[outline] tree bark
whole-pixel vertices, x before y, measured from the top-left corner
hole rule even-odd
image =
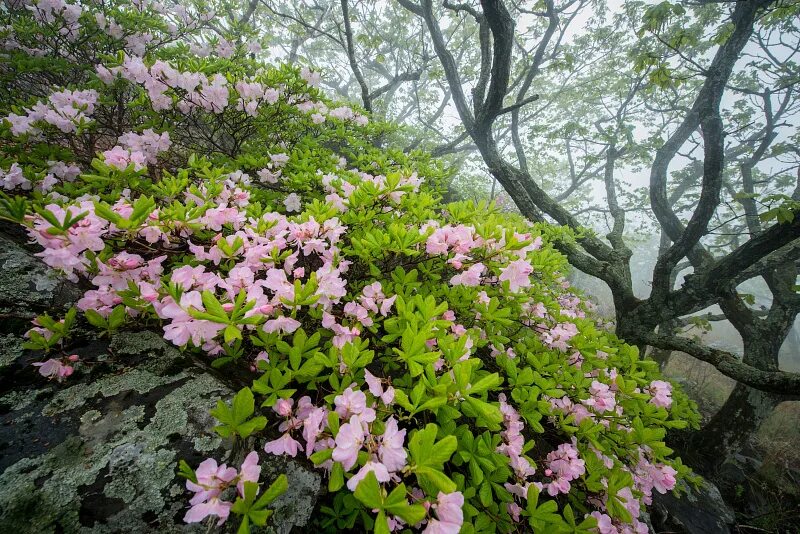
[[[723,464],[748,446],[757,434],[762,424],[772,413],[774,409],[784,398],[760,391],[738,383],[727,400],[720,409],[705,426],[693,436],[690,442],[692,450],[686,452],[690,455],[696,455],[691,465],[705,475],[713,478]]]

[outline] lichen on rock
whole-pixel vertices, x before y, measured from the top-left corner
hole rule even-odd
[[[19,333],[0,334],[0,372],[3,378],[0,396],[0,532],[83,532],[100,533],[123,532],[197,532],[205,530],[201,525],[185,525],[182,520],[188,506],[184,481],[175,474],[181,458],[194,465],[209,455],[224,459],[230,447],[212,431],[215,422],[208,412],[218,399],[231,397],[233,389],[151,331],[117,333],[107,341],[87,341],[85,346],[74,349],[86,360],[81,369],[65,383],[48,382],[30,365],[32,356],[24,353]],[[278,533],[307,523],[320,488],[320,476],[297,462],[276,459],[273,465],[266,461],[265,476],[272,477],[285,472],[290,480],[290,491],[277,503]],[[51,280],[46,268],[25,282],[21,272],[7,271],[0,279],[0,306],[13,305],[8,296],[14,294],[17,302],[28,302],[43,306],[78,289],[67,283],[65,293],[55,293],[57,286],[37,284],[31,280]],[[38,261],[20,246],[9,255],[3,250],[0,260],[7,267],[27,269]],[[32,296],[37,287],[45,289],[44,293]]]

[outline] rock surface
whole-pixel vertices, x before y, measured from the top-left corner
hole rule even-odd
[[[735,521],[735,513],[724,501],[718,488],[710,482],[706,480],[699,489],[694,489],[684,485],[686,493],[677,498],[670,492],[663,495],[654,492],[652,505],[649,510],[651,523],[653,532],[670,532],[690,534],[728,534]]]
[[[0,317],[11,320],[12,325],[4,321],[0,331],[7,332],[12,329],[27,328],[29,320],[45,311],[62,311],[79,299],[82,293],[78,287],[45,265],[29,251],[3,233],[0,227]]]
[[[83,532],[92,533],[133,532],[204,532],[207,527],[182,523],[190,495],[176,474],[178,461],[183,459],[193,466],[209,456],[238,467],[238,460],[229,458],[230,444],[224,443],[212,430],[215,423],[209,412],[219,398],[231,399],[233,389],[152,332],[122,332],[107,340],[89,340],[69,351],[80,354],[82,364],[65,383],[48,382],[30,364],[43,356],[23,350],[21,334],[29,325],[20,320],[0,323],[0,532]],[[0,309],[21,319],[46,310],[68,307],[81,294],[78,288],[55,275],[28,252],[0,234]],[[289,490],[275,502],[274,531],[284,533],[308,524],[321,486],[321,476],[303,464],[261,453],[262,481],[268,484],[282,472],[289,478]]]

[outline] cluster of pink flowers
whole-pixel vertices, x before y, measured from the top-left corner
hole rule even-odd
[[[450,284],[454,286],[461,285],[469,287],[475,287],[481,284],[481,276],[487,268],[481,263],[475,263],[463,272],[453,276],[450,280]]]
[[[373,316],[379,313],[383,318],[388,315],[396,299],[396,295],[388,298],[383,294],[382,288],[380,282],[375,282],[364,287],[358,301],[347,302],[344,306],[343,311],[345,315],[351,317],[363,326],[368,327],[374,323]]]
[[[581,421],[587,418],[592,418],[592,415],[583,404],[573,402],[567,395],[559,399],[552,398],[548,400],[553,408],[560,411],[566,416],[574,415],[575,424],[580,424]]]
[[[581,402],[585,405],[593,408],[596,413],[602,413],[614,410],[616,403],[614,392],[610,386],[597,380],[593,380],[589,390],[591,397]]]
[[[129,289],[129,283],[133,283],[144,301],[152,303],[157,301],[160,282],[160,277],[163,272],[162,264],[167,256],[162,256],[146,261],[141,256],[123,251],[111,258],[107,262],[97,261],[98,274],[91,281],[98,289],[87,290],[77,304],[78,309],[85,311],[91,309],[103,316],[107,317],[116,305],[120,304],[122,300],[118,293]],[[137,311],[133,309],[127,309],[129,315],[136,315]]]
[[[525,439],[522,433],[524,426],[520,415],[507,401],[505,394],[500,393],[499,398],[500,408],[504,421],[505,430],[500,433],[504,441],[498,446],[497,451],[509,457],[509,462],[514,474],[514,483],[507,482],[503,485],[511,494],[520,499],[527,499],[529,488],[534,486],[541,490],[543,486],[540,482],[530,482],[529,478],[535,474],[535,468],[523,454]],[[507,510],[515,521],[519,521],[521,509],[517,502],[507,503]]]
[[[669,465],[659,463],[653,464],[648,460],[644,451],[640,451],[639,460],[633,470],[634,481],[636,489],[643,493],[642,501],[648,505],[652,503],[652,491],[655,490],[659,493],[664,494],[674,488],[676,484],[676,478],[677,471]]]
[[[326,426],[328,412],[326,408],[314,406],[307,395],[299,399],[297,407],[293,412],[294,399],[279,399],[273,407],[274,412],[285,419],[279,426],[279,430],[284,433],[280,438],[266,443],[264,447],[265,452],[277,455],[287,455],[295,457],[299,450],[303,449],[302,444],[292,437],[293,433],[300,431],[306,444],[305,449],[306,456],[311,456],[314,452],[327,448],[331,448],[332,442],[331,438],[319,439]]]
[[[77,281],[77,273],[84,273],[88,264],[85,254],[86,251],[98,252],[103,250],[105,246],[102,237],[108,230],[108,223],[94,214],[94,204],[89,200],[81,202],[78,206],[68,206],[64,208],[56,204],[50,204],[44,207],[62,224],[68,214],[73,218],[85,212],[86,215],[67,230],[65,234],[50,231],[54,228],[51,223],[37,215],[34,220],[33,227],[28,233],[45,249],[36,255],[42,258],[45,263],[54,268],[62,270],[70,280]]]
[[[359,452],[366,447],[370,455],[369,460],[346,484],[352,492],[369,472],[374,472],[379,482],[398,480],[396,474],[405,466],[407,454],[403,446],[407,430],[398,428],[397,422],[392,416],[384,422],[384,433],[376,437],[370,433],[370,427],[376,420],[376,409],[368,404],[366,393],[349,387],[334,399],[335,411],[344,422],[335,437],[324,437],[328,413],[325,408],[313,406],[309,397],[302,397],[293,411],[293,399],[279,399],[272,410],[285,419],[278,428],[284,435],[266,443],[264,450],[270,454],[295,456],[304,447],[295,437],[302,437],[305,442],[305,452],[307,456],[324,449],[332,449],[332,461],[341,462],[345,471],[349,471],[356,465]],[[392,388],[383,389],[380,379],[369,374],[370,392],[375,398],[374,404],[379,399],[385,404],[392,404],[394,392]],[[321,466],[330,469],[331,463],[327,462]]]
[[[465,255],[475,248],[482,246],[483,242],[482,238],[476,234],[475,228],[471,226],[461,225],[455,226],[447,225],[440,228],[435,228],[434,232],[427,237],[426,244],[426,252],[430,255],[446,254],[453,251],[456,255]],[[426,228],[421,229],[425,232]]]
[[[248,454],[241,466],[239,471],[224,464],[220,465],[212,458],[207,459],[200,464],[195,472],[197,483],[187,480],[185,488],[195,493],[190,501],[191,507],[184,516],[184,521],[188,523],[199,523],[209,516],[215,516],[219,517],[218,526],[223,525],[228,518],[233,503],[223,499],[223,492],[229,488],[235,486],[239,495],[244,497],[244,482],[250,482],[257,483],[262,469],[258,464],[259,460],[258,453],[254,451]]]
[[[149,164],[156,163],[158,154],[169,150],[172,144],[168,131],[160,134],[151,129],[146,129],[140,134],[130,132],[126,133],[119,137],[118,142],[120,146],[128,150],[132,153],[141,153],[144,157],[144,161]]]
[[[11,125],[11,133],[16,136],[27,134],[33,134],[38,132],[34,125],[39,120],[54,126],[64,133],[75,133],[79,127],[88,123],[93,113],[98,96],[96,90],[89,90],[65,90],[52,93],[46,102],[38,102],[31,109],[25,108],[25,115],[10,114],[6,119]]]
[[[277,89],[266,86],[258,82],[254,81],[249,82],[245,81],[240,81],[235,84],[235,88],[240,97],[237,103],[237,109],[245,112],[249,115],[255,117],[258,113],[258,108],[264,101],[268,104],[273,105],[277,103],[281,94]]]
[[[35,184],[25,176],[23,169],[17,162],[13,163],[7,172],[0,169],[0,185],[5,189],[9,190],[18,188],[24,191],[29,191],[34,188],[39,191],[48,192],[61,180],[68,182],[74,181],[81,171],[77,165],[60,161],[47,161],[48,167],[46,171],[36,173],[40,176],[44,174]]]
[[[548,453],[546,460],[548,463],[548,467],[545,471],[546,476],[552,477],[552,481],[545,486],[549,495],[554,496],[560,493],[568,493],[570,490],[570,481],[574,480],[581,476],[585,473],[585,461],[579,457],[579,453],[574,443],[565,443],[558,446],[556,450]]]
[[[156,163],[158,154],[169,149],[171,144],[168,132],[157,134],[151,129],[147,129],[141,134],[130,132],[120,136],[118,145],[102,153],[104,161],[107,165],[123,170],[132,164],[135,170],[140,170],[148,164]]]
[[[128,166],[133,165],[134,170],[139,170],[145,167],[146,163],[146,156],[141,152],[135,151],[131,151],[120,146],[116,146],[111,149],[107,150],[102,153],[104,162],[110,166],[120,170],[126,170]]]
[[[18,187],[23,190],[31,190],[33,186],[31,181],[25,177],[23,169],[19,164],[15,162],[11,166],[7,172],[0,169],[0,182],[3,188],[8,190],[13,189]]]
[[[80,28],[79,19],[83,11],[81,5],[77,4],[68,4],[62,0],[37,0],[34,2],[26,2],[26,8],[31,11],[35,20],[42,24],[51,24],[64,21],[58,33],[70,39],[75,39],[78,35],[78,29]]]
[[[573,323],[567,322],[565,323],[559,323],[541,334],[542,340],[546,345],[552,348],[556,348],[563,352],[567,351],[569,347],[568,341],[578,334],[578,327]]]
[[[646,524],[639,520],[641,513],[641,504],[652,504],[652,494],[653,490],[663,494],[673,489],[676,483],[676,472],[672,467],[662,464],[653,464],[648,461],[644,450],[639,450],[639,461],[631,472],[634,480],[634,488],[621,488],[615,496],[622,501],[625,507],[632,517],[632,522],[628,524],[614,519],[605,513],[608,496],[604,496],[601,500],[592,499],[592,503],[600,510],[592,512],[591,516],[597,519],[598,525],[598,533],[603,534],[647,534],[649,530]],[[634,490],[642,494],[640,498],[635,497]],[[627,466],[622,468],[628,470]]]
[[[119,77],[140,85],[147,91],[152,107],[156,111],[171,109],[175,105],[182,113],[188,113],[196,108],[219,114],[223,112],[233,103],[236,109],[254,117],[262,105],[275,105],[282,96],[302,112],[311,114],[312,121],[318,124],[323,122],[329,117],[363,126],[368,123],[368,118],[345,106],[330,111],[325,104],[303,95],[287,95],[285,88],[269,87],[255,80],[242,80],[232,85],[223,75],[217,73],[210,79],[204,74],[199,72],[179,71],[166,62],[157,59],[149,68],[138,54],[143,51],[146,40],[128,48],[135,54],[125,57],[121,66],[110,67],[97,65],[97,75],[105,84],[111,84]],[[234,53],[222,41],[223,54]],[[231,102],[232,91],[239,95]],[[313,80],[308,74],[306,78]]]

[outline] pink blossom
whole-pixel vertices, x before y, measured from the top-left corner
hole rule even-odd
[[[596,511],[589,514],[597,520],[597,527],[599,534],[617,534],[618,532],[617,528],[613,525],[613,521],[611,517],[606,514]]]
[[[423,532],[426,534],[458,534],[463,523],[463,512],[464,498],[462,492],[455,492],[447,494],[439,492],[437,498],[437,504],[432,505],[436,512],[437,519],[431,519]]]
[[[291,333],[298,329],[301,325],[300,321],[284,316],[280,316],[276,318],[266,321],[263,327],[263,330],[268,333],[278,332],[287,333]]]
[[[224,488],[228,486],[237,476],[237,471],[233,468],[228,468],[225,464],[218,466],[216,460],[209,458],[201,463],[195,472],[197,483],[187,480],[185,488],[196,493],[189,502],[192,506],[185,516],[184,521],[188,523],[200,522],[211,514],[220,517],[219,526],[225,522],[229,514],[232,503],[221,501],[219,497]]]
[[[39,373],[46,378],[54,378],[61,380],[70,376],[74,370],[72,366],[66,365],[61,361],[51,358],[44,362],[36,362],[31,365],[39,367]]]
[[[568,341],[574,337],[578,332],[577,326],[572,323],[558,323],[548,331],[542,334],[542,338],[543,342],[552,348],[556,348],[565,353],[568,348]]]
[[[300,443],[291,437],[290,433],[285,433],[280,438],[266,443],[264,447],[264,451],[275,455],[288,455],[292,457],[296,456],[301,447]]]
[[[596,380],[594,380],[590,386],[589,391],[592,396],[588,399],[582,401],[583,404],[594,408],[595,412],[603,413],[607,411],[612,411],[616,405],[615,397],[609,386]]]
[[[380,398],[385,405],[389,405],[393,403],[394,397],[394,389],[392,386],[388,386],[384,392],[384,390],[380,379],[371,374],[368,370],[365,370],[365,380],[368,386],[370,393],[377,398]]]
[[[668,382],[659,380],[655,380],[651,382],[648,390],[652,397],[649,402],[659,407],[670,408],[672,404],[672,385]]]
[[[472,287],[480,285],[480,278],[486,267],[481,263],[476,263],[460,274],[453,276],[450,280],[450,284],[454,286],[461,285]]]
[[[313,407],[309,412],[305,418],[303,418],[303,437],[306,442],[306,455],[310,456],[314,450],[315,444],[321,432],[327,417],[327,411],[325,408]]]
[[[302,67],[300,73],[301,78],[310,86],[315,87],[320,84],[320,73],[312,71],[306,67]]]
[[[361,420],[357,415],[353,415],[348,422],[341,426],[335,440],[335,447],[332,454],[333,461],[341,462],[345,471],[349,471],[356,463],[359,451],[360,451],[365,439],[365,432]]]
[[[22,168],[15,161],[11,166],[7,172],[0,169],[0,183],[4,189],[13,189],[18,186],[24,190],[32,190],[32,183],[24,176]]]
[[[259,479],[261,471],[261,467],[259,464],[258,466],[259,458],[257,451],[252,451],[246,457],[240,468],[239,481],[237,485],[237,489],[240,495],[244,497],[244,482],[252,482],[257,483]]]
[[[530,263],[523,259],[519,259],[509,263],[509,265],[501,270],[500,276],[498,277],[500,281],[508,281],[509,285],[510,291],[517,292],[522,288],[531,286],[530,276],[533,271],[533,268]]]
[[[268,168],[264,168],[256,172],[259,177],[259,181],[262,183],[267,183],[274,184],[278,183],[278,178],[280,177],[281,171],[274,173]]]
[[[184,522],[189,523],[199,523],[209,516],[218,516],[219,520],[217,526],[224,524],[228,517],[232,506],[232,502],[223,501],[216,497],[212,497],[208,501],[200,502],[192,506],[187,512],[184,517]]]
[[[388,471],[393,472],[399,471],[405,466],[406,462],[407,454],[403,446],[406,434],[406,429],[399,430],[396,419],[393,416],[386,421],[384,433],[381,437],[381,443],[378,450],[378,455],[381,461]]]
[[[357,390],[355,391],[349,386],[342,394],[335,397],[334,401],[336,408],[335,410],[342,419],[348,419],[350,416],[362,414],[366,409],[366,395],[362,392]]]
[[[585,461],[579,458],[579,453],[573,444],[565,443],[558,446],[557,450],[548,453],[546,460],[549,465],[549,469],[555,476],[553,481],[548,486],[548,491],[551,495],[555,495],[559,493],[568,493],[570,488],[569,481],[574,480],[585,473]]]
[[[354,475],[347,481],[347,486],[351,491],[355,491],[360,481],[364,479],[369,472],[373,472],[380,483],[390,482],[391,476],[387,468],[384,464],[376,462],[370,460]]]
[[[295,193],[292,193],[286,197],[284,201],[284,205],[287,212],[297,212],[301,211],[301,197]]]
[[[289,417],[292,413],[292,408],[294,400],[290,398],[288,399],[279,399],[273,407],[273,410],[279,415],[283,417]]]

